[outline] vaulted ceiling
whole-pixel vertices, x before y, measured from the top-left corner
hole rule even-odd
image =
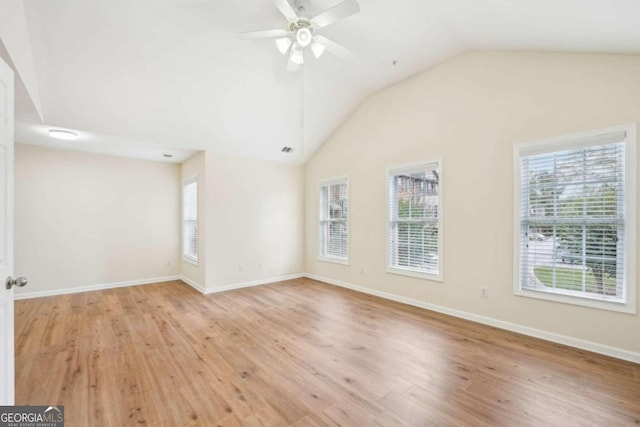
[[[355,52],[356,61],[344,61],[326,53],[317,60],[308,54],[303,70],[291,73],[286,71],[287,57],[278,53],[273,40],[240,40],[235,34],[246,31],[286,27],[286,21],[270,0],[124,0],[94,1],[68,0],[23,0],[42,110],[42,122],[24,93],[18,93],[16,140],[22,142],[162,160],[161,153],[175,153],[174,162],[183,159],[195,150],[210,150],[268,159],[298,162],[312,154],[340,125],[366,96],[467,50],[530,50],[591,52],[640,53],[640,3],[636,0],[359,0],[361,12],[323,29],[321,33]],[[45,132],[52,127],[75,129],[82,136],[77,142],[56,143]],[[309,0],[310,17],[337,4],[341,0]],[[283,146],[294,147],[293,154],[280,153]]]

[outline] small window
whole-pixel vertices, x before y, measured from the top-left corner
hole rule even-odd
[[[348,195],[348,181],[346,177],[321,182],[319,190],[319,204],[320,208],[319,219],[319,256],[321,260],[347,264],[349,260],[348,255],[349,230],[348,213],[349,204]]]
[[[552,141],[516,146],[516,194],[517,212],[516,221],[517,249],[515,294],[618,311],[635,312],[635,278],[630,267],[635,262],[634,235],[635,202],[632,189],[635,179],[635,157],[635,128],[630,128],[565,138]]]
[[[436,161],[419,165],[391,169],[388,174],[389,208],[388,241],[388,272],[401,274],[442,281],[442,270],[441,257],[442,251],[441,194],[441,161]]]
[[[198,261],[198,181],[196,176],[183,181],[182,219],[183,225],[183,260],[193,263],[197,265]]]

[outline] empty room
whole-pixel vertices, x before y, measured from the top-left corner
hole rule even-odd
[[[620,426],[640,424],[640,318],[638,314],[638,127],[640,120],[640,2],[625,0],[539,1],[397,0],[136,0],[6,0],[0,3],[0,269],[4,284],[0,300],[0,426]]]

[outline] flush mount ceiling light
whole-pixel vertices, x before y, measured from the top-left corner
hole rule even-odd
[[[312,18],[307,18],[298,14],[305,14],[308,9],[307,0],[295,0],[293,7],[287,0],[274,0],[275,5],[287,20],[286,29],[279,29],[256,31],[238,34],[239,38],[250,39],[275,38],[277,49],[283,54],[289,53],[289,62],[287,67],[288,71],[296,71],[304,62],[304,49],[308,46],[316,58],[320,57],[325,49],[331,53],[343,59],[353,59],[353,54],[342,46],[323,36],[316,34],[318,30],[361,11],[357,0],[346,0]]]
[[[78,134],[70,131],[57,129],[50,129],[48,132],[50,136],[57,139],[66,140],[77,140],[78,138]]]

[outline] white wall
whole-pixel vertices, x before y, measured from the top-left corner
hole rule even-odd
[[[202,291],[205,289],[206,279],[206,257],[207,253],[206,248],[206,210],[207,206],[206,199],[206,177],[205,156],[205,152],[201,152],[181,164],[181,180],[197,176],[198,180],[198,265],[185,261],[182,256],[182,247],[180,246],[181,272],[184,280],[188,282],[193,286]],[[180,234],[180,245],[182,244],[182,234]]]
[[[16,78],[17,99],[26,97],[30,100],[40,119],[42,121],[43,115],[38,82],[24,7],[23,0],[3,0],[2,5],[2,13],[0,13],[0,41],[6,51],[0,46],[0,56],[8,56],[5,60],[15,68]]]
[[[468,53],[371,96],[306,165],[306,271],[312,274],[448,308],[638,353],[640,349],[640,316],[513,296],[513,144],[582,132],[640,121],[640,55],[590,55],[523,53]],[[443,217],[444,279],[441,283],[385,273],[386,219],[386,168],[390,166],[443,157],[444,213]],[[324,178],[348,175],[350,183],[351,265],[346,266],[317,261],[317,182]],[[480,298],[480,287],[488,287],[488,299]]]
[[[176,164],[136,160],[17,144],[15,148],[15,273],[29,278],[29,285],[15,292],[20,293],[47,292],[71,288],[138,280],[148,280],[177,275],[180,270],[180,249],[179,236],[180,166]]]
[[[286,164],[206,152],[206,246],[207,250],[206,277],[207,292],[221,287],[253,282],[258,282],[303,272],[304,204],[304,178],[302,166]],[[241,265],[244,271],[239,271]]]

